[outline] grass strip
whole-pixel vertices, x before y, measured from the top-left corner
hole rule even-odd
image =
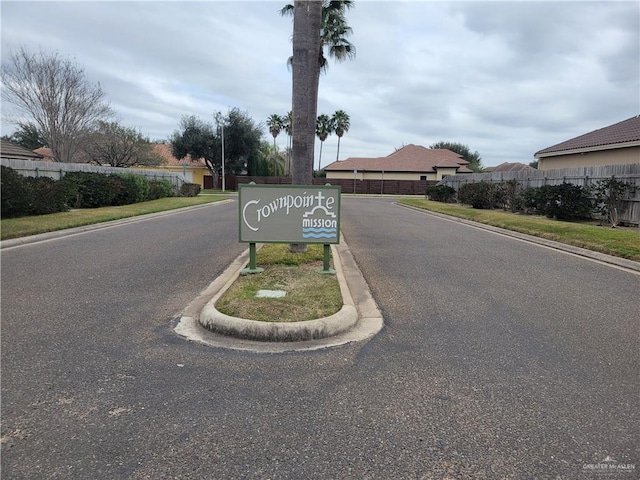
[[[318,274],[316,270],[321,269],[323,262],[323,245],[309,244],[306,253],[289,253],[289,245],[277,244],[267,244],[257,251],[256,264],[265,269],[263,273],[241,276],[215,305],[219,312],[235,317],[268,322],[293,322],[317,319],[332,315],[340,310],[343,304],[339,284],[335,275]],[[280,298],[256,298],[258,290],[284,290],[287,296]]]
[[[195,197],[175,197],[165,198],[123,206],[105,207],[90,209],[83,209],[44,215],[5,219],[0,220],[0,239],[4,240],[88,225],[142,215],[220,201],[228,197],[207,195]]]
[[[634,228],[612,228],[605,226],[601,226],[588,222],[571,222],[555,220],[540,216],[519,214],[497,210],[487,210],[475,209],[469,206],[436,202],[423,199],[401,199],[398,203],[474,221],[571,245],[599,252],[633,260],[640,261],[640,229]]]

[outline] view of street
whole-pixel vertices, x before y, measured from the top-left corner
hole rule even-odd
[[[317,351],[274,354],[243,352],[189,343],[172,330],[179,313],[247,247],[238,242],[238,202],[223,203],[72,236],[2,250],[2,265],[2,477],[9,479],[268,479],[601,478],[598,463],[620,468],[605,478],[636,478],[640,467],[638,401],[640,362],[638,316],[640,274],[396,205],[391,198],[342,198],[341,230],[384,316],[385,328],[370,341]]]

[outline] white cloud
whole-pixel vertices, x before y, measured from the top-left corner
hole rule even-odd
[[[318,112],[330,114],[341,108],[351,116],[351,128],[341,140],[340,156],[385,156],[404,143],[428,145],[441,140],[459,141],[480,152],[486,166],[508,161],[530,162],[536,150],[640,113],[640,5],[636,2],[425,2],[359,1],[348,15],[357,52],[355,61],[330,64],[328,72],[321,77]],[[166,138],[177,128],[181,115],[194,114],[209,120],[215,111],[239,107],[261,122],[273,113],[285,114],[291,106],[291,74],[285,63],[291,52],[292,20],[278,14],[284,2],[18,2],[2,2],[2,61],[16,47],[54,49],[77,60],[91,80],[101,83],[124,125],[136,127],[152,138]],[[323,165],[335,159],[337,139],[333,135],[323,145]],[[3,134],[13,127],[5,122],[7,106],[3,105]],[[287,141],[282,134],[277,141],[283,147]]]

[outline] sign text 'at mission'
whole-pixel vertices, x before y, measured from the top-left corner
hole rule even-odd
[[[311,243],[334,244],[339,243],[340,229],[340,186],[282,186],[241,184],[239,191],[240,242],[281,243]]]

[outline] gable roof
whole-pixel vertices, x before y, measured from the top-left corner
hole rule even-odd
[[[461,155],[446,149],[430,149],[420,146],[409,144],[387,156],[374,158],[352,157],[342,161],[337,161],[325,167],[325,170],[334,171],[351,171],[356,170],[398,172],[435,172],[437,168],[456,168],[459,173],[473,173],[467,166],[469,162],[463,159]]]
[[[495,167],[490,167],[485,169],[486,172],[508,172],[530,170],[536,170],[529,165],[524,164],[519,162],[509,163],[510,162],[505,162]]]
[[[203,158],[192,160],[191,156],[188,155],[182,159],[178,159],[172,155],[172,148],[170,144],[164,143],[158,143],[153,146],[154,152],[161,157],[166,160],[165,166],[183,166],[186,162],[186,166],[193,167],[206,167],[206,164]]]
[[[1,138],[0,147],[0,157],[8,159],[33,160],[42,160],[42,155],[41,155],[21,146],[21,145],[15,143]]]
[[[554,153],[572,153],[576,151],[591,151],[634,146],[640,146],[640,115],[620,122],[579,136],[552,146],[546,148],[535,153],[534,157],[548,156]]]

